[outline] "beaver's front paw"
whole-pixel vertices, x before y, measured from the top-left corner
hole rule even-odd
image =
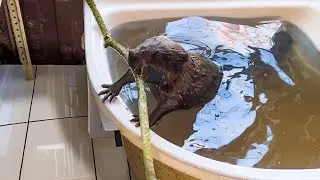
[[[133,115],[134,118],[130,120],[130,122],[135,123],[136,123],[135,126],[135,127],[139,127],[140,125],[140,120],[138,115]]]
[[[115,83],[111,85],[103,84],[102,87],[107,89],[101,91],[101,92],[98,93],[99,97],[100,95],[104,95],[103,99],[102,100],[103,104],[110,96],[110,102],[112,101],[114,97],[115,97],[119,94],[121,90],[121,86],[120,86]]]

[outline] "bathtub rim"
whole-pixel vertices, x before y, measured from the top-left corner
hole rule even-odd
[[[320,169],[302,169],[298,170],[288,169],[264,169],[238,166],[206,158],[183,149],[167,141],[153,132],[151,132],[152,148],[154,158],[167,165],[184,173],[199,179],[207,179],[215,177],[214,174],[217,174],[233,178],[258,179],[310,179],[320,179]],[[88,76],[95,92],[99,92],[101,89],[100,84],[112,81],[110,75],[101,76],[105,70],[99,70],[102,64],[100,59],[99,66],[88,59],[97,56],[94,49],[101,49],[103,42],[101,36],[91,12],[86,3],[84,7],[85,17],[85,28],[86,52]],[[189,10],[193,8],[206,9],[206,8],[227,10],[236,9],[236,11],[243,11],[247,8],[276,8],[280,7],[289,8],[296,8],[315,11],[319,14],[319,4],[312,1],[306,1],[302,2],[296,1],[288,1],[279,3],[256,1],[246,1],[229,3],[223,2],[196,2],[201,5],[198,7],[193,7],[197,4],[190,2],[185,2],[178,8],[182,10]],[[97,103],[104,112],[110,114],[118,123],[122,134],[135,144],[140,148],[143,147],[139,136],[141,131],[128,121],[132,114],[120,97],[116,98],[112,103],[106,103],[107,106],[103,106],[99,101],[99,96],[94,96]],[[160,11],[166,8],[173,8],[178,3],[145,3],[141,6],[134,4],[126,6],[120,6],[117,4],[110,4],[103,1],[99,1],[98,6],[108,27],[112,28],[117,25],[126,22],[131,22],[134,17],[127,19],[122,18],[121,22],[117,24],[113,22],[119,19],[115,18],[127,13],[133,13],[132,9],[148,12],[154,9]],[[314,40],[316,47],[320,47],[320,38]],[[174,17],[179,17],[178,13],[169,16],[169,13],[165,16]],[[94,43],[93,40],[98,38],[99,35],[101,39]],[[93,72],[100,71],[99,77]],[[311,33],[306,27],[306,34]],[[151,19],[151,16],[144,19]],[[107,67],[108,62],[105,62]]]

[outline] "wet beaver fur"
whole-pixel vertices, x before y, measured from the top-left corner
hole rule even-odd
[[[223,72],[216,64],[202,56],[200,54],[188,53],[177,43],[164,36],[156,36],[148,39],[134,49],[130,50],[128,62],[130,67],[134,70],[137,75],[141,75],[143,80],[148,83],[151,90],[158,102],[158,104],[154,111],[149,116],[150,127],[154,126],[163,116],[173,111],[192,108],[204,105],[214,98],[216,95],[223,77]],[[114,97],[118,95],[122,87],[127,84],[134,82],[134,77],[129,69],[120,79],[113,84],[109,85],[105,84],[101,86],[106,89],[100,92],[99,95],[104,95],[103,102],[110,97],[110,103]],[[139,119],[136,115],[130,122],[137,122],[136,126],[139,126]]]

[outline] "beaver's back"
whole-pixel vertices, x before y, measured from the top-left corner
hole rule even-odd
[[[187,62],[186,62],[181,70],[180,75],[176,82],[172,86],[173,92],[177,93],[181,98],[182,103],[183,101],[183,108],[189,108],[205,104],[212,100],[216,95],[220,86],[223,77],[223,73],[221,69],[215,64],[212,61],[205,58],[199,54],[189,54],[189,58]]]

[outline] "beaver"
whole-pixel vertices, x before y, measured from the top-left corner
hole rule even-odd
[[[205,105],[215,97],[217,93],[223,77],[223,72],[221,68],[212,61],[196,53],[186,52],[182,46],[176,42],[171,40],[164,36],[160,35],[147,39],[135,48],[129,51],[128,63],[135,74],[140,75],[145,82],[148,83],[152,93],[155,97],[158,103],[157,107],[151,113],[149,116],[149,124],[151,128],[165,115],[173,111],[193,108]],[[98,95],[104,95],[102,100],[103,102],[110,98],[110,103],[114,97],[118,95],[122,87],[127,84],[135,81],[132,73],[129,69],[119,80],[112,84],[103,84],[102,87],[107,89],[102,90]],[[130,122],[136,122],[136,126],[139,127],[139,117],[134,115],[134,117]]]

